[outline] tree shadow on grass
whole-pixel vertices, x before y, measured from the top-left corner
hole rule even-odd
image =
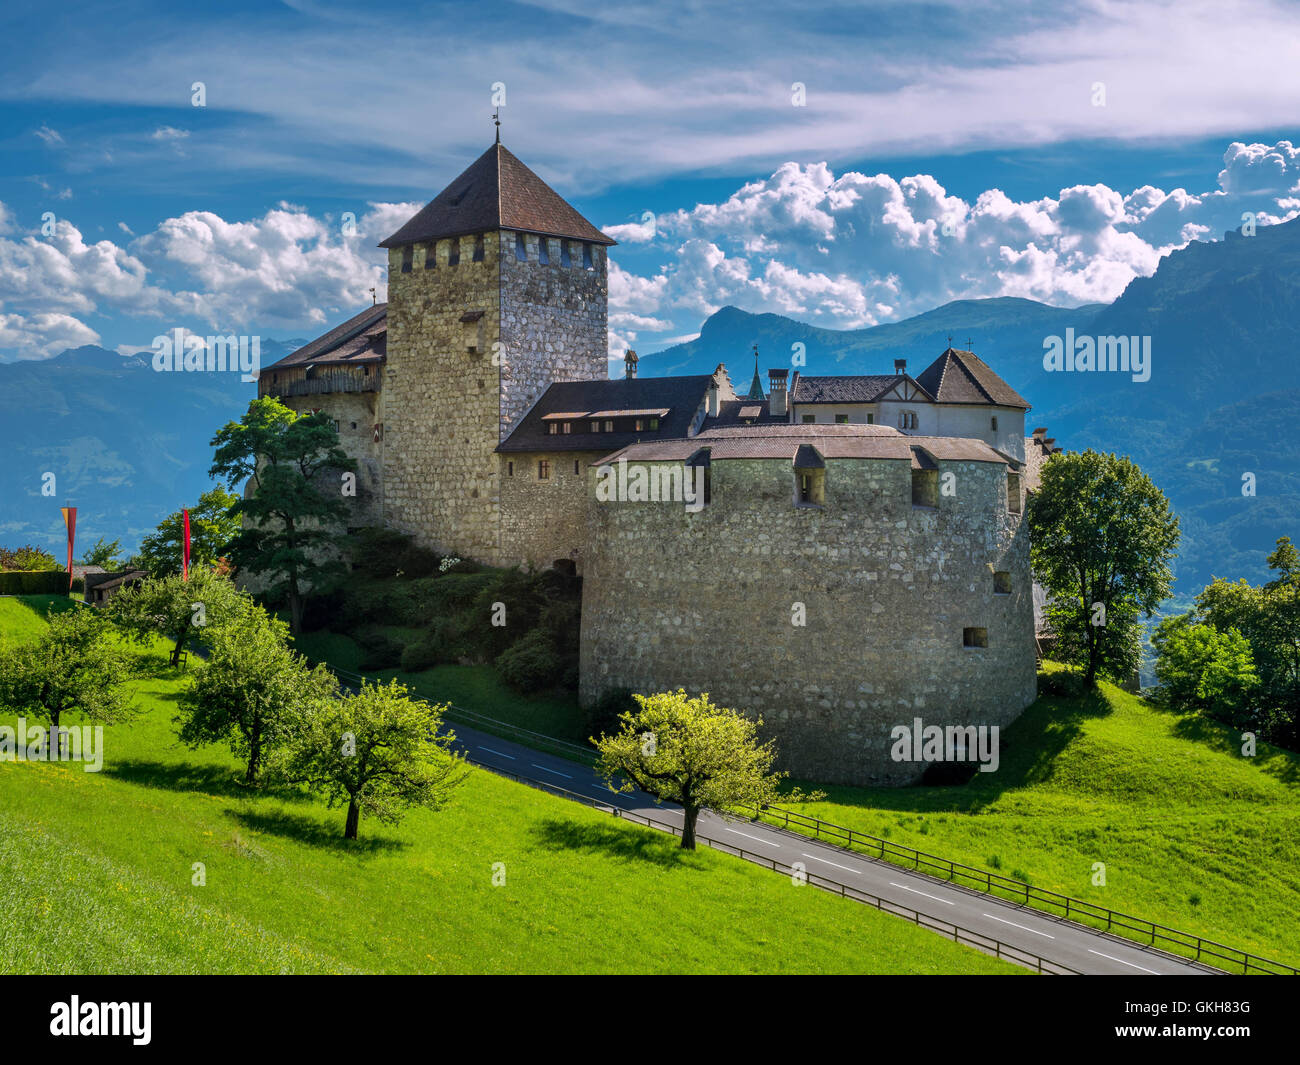
[[[327,822],[305,815],[281,811],[271,813],[242,811],[226,808],[225,813],[253,831],[288,838],[314,846],[355,854],[377,854],[405,849],[411,845],[406,841],[380,836],[367,835],[367,821],[363,816],[359,830],[361,838],[355,841],[343,838],[345,810],[338,809],[334,820]],[[368,827],[375,829],[381,823],[371,820]]]
[[[299,788],[286,786],[263,786],[252,788],[245,786],[238,775],[239,771],[228,766],[198,765],[187,763],[166,763],[137,759],[124,759],[106,763],[102,771],[105,776],[148,787],[180,792],[192,792],[242,798],[271,797],[281,801],[306,802],[311,798]]]
[[[582,853],[599,853],[618,858],[645,862],[667,868],[683,866],[683,854],[677,838],[652,829],[641,832],[633,832],[615,822],[582,822],[549,818],[536,825],[532,831],[539,845],[549,850]]]
[[[1300,785],[1300,756],[1283,748],[1269,746],[1259,743],[1257,756],[1249,757],[1242,755],[1243,731],[1195,714],[1189,714],[1174,722],[1171,733],[1180,738],[1195,742],[1236,759],[1248,762],[1261,771],[1288,785]]]
[[[922,813],[978,813],[999,800],[1005,792],[1044,782],[1051,777],[1056,762],[1064,750],[1079,737],[1087,720],[1107,716],[1113,709],[1105,692],[1099,690],[1076,696],[1041,694],[1013,724],[999,731],[999,768],[994,772],[977,772],[965,783],[942,786],[872,787],[836,786],[792,779],[788,784],[802,787],[804,791],[823,790],[829,803],[879,809],[883,811]],[[815,802],[806,809],[809,816],[819,816]]]

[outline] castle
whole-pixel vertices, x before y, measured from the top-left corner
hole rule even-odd
[[[814,376],[776,367],[738,394],[724,365],[704,376],[642,377],[629,350],[622,379],[608,379],[606,250],[614,244],[500,143],[500,139],[389,239],[389,302],[371,307],[260,373],[258,394],[278,396],[289,408],[327,412],[359,469],[353,526],[385,524],[437,550],[494,565],[558,566],[582,575],[581,697],[590,702],[611,689],[708,691],[716,702],[762,716],[784,767],[798,777],[832,783],[901,784],[919,780],[925,764],[891,759],[890,730],[920,720],[940,727],[1005,726],[1035,697],[1034,609],[1024,504],[1036,467],[1052,442],[1023,436],[1027,402],[972,352],[949,348],[915,377],[896,359],[892,375]],[[699,485],[701,499],[610,499],[601,476],[615,467],[657,474],[652,483]]]

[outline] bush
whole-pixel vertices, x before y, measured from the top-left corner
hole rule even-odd
[[[632,691],[626,688],[616,688],[608,691],[587,708],[587,726],[590,736],[597,737],[606,734],[615,734],[619,729],[618,721],[621,714],[635,711],[637,707]]]
[[[41,571],[8,571],[0,572],[0,595],[55,595],[66,594],[69,589],[69,574],[65,571],[39,570]]]
[[[557,686],[563,675],[567,662],[557,653],[554,643],[549,634],[542,630],[533,629],[496,658],[496,665],[501,678],[509,686],[522,694],[531,694]]]
[[[354,638],[362,652],[359,662],[359,668],[362,672],[373,671],[397,667],[402,663],[404,652],[403,643],[381,632],[371,631],[357,634]]]
[[[409,535],[388,528],[365,528],[353,534],[350,556],[353,570],[372,578],[385,578],[400,575],[407,578],[419,578],[438,574],[442,557],[437,552],[415,545]]]

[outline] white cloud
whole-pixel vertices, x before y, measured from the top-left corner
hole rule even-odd
[[[170,126],[165,125],[157,128],[149,135],[151,139],[157,141],[170,141],[184,139],[190,137],[190,131]]]
[[[40,359],[53,357],[70,348],[99,342],[100,335],[71,315],[43,312],[25,316],[0,312],[0,351],[18,351],[23,357]]]
[[[46,125],[43,125],[34,132],[47,146],[52,147],[62,146],[65,143],[62,134]]]

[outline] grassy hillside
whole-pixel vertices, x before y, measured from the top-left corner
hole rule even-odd
[[[246,791],[235,780],[237,768],[224,748],[185,749],[176,740],[169,722],[184,675],[168,668],[161,649],[138,657],[133,686],[143,714],[134,723],[105,729],[105,771],[89,775],[76,765],[0,763],[0,941],[0,971],[31,972],[1021,972],[886,915],[714,852],[682,853],[670,838],[477,770],[442,813],[415,812],[397,829],[362,820],[362,840],[349,844],[340,839],[343,814],[293,790]],[[0,599],[0,634],[27,639],[39,632],[39,614],[22,600]],[[195,862],[206,866],[206,886],[191,885]],[[506,885],[492,886],[493,863],[505,865]],[[13,724],[12,713],[0,710],[0,724]]]
[[[995,773],[978,773],[966,786],[895,789],[828,788],[827,801],[795,807],[814,816],[919,849],[1285,961],[1300,965],[1300,792],[1300,756],[1264,746],[1253,760],[1241,756],[1239,736],[1195,717],[1170,714],[1106,684],[1099,695],[1082,699],[1043,697],[1003,736],[1001,768]],[[1106,886],[1092,885],[1094,862],[1105,862]]]

